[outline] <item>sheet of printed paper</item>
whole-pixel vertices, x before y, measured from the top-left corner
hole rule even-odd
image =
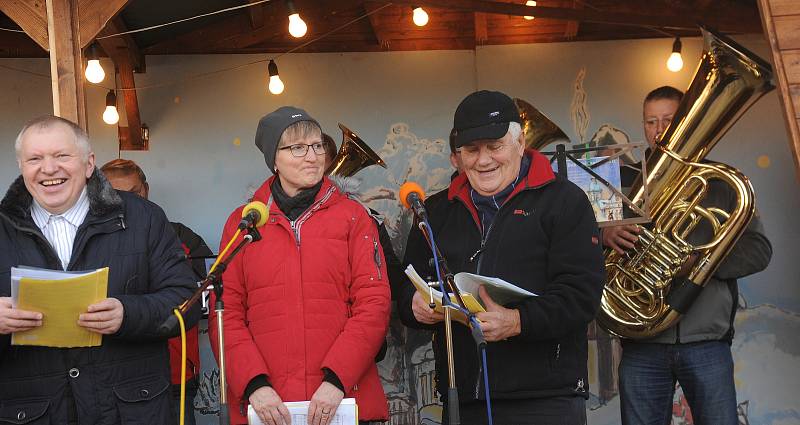
[[[343,399],[330,423],[332,425],[358,425],[358,409],[354,398]],[[309,401],[303,401],[299,402],[285,402],[284,404],[289,411],[292,425],[306,425],[308,416]],[[252,406],[248,406],[248,425],[264,425],[258,416]]]

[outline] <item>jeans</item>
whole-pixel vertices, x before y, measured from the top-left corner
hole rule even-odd
[[[195,425],[194,406],[194,400],[197,394],[198,388],[198,384],[197,377],[193,377],[186,380],[185,399],[184,425]],[[172,384],[171,389],[173,398],[172,407],[176,423],[180,425],[179,422],[180,418],[179,414],[180,402],[180,384]]]
[[[577,396],[560,396],[556,397],[534,399],[492,400],[492,413],[493,425],[586,425],[586,417],[585,399]],[[462,425],[488,425],[486,406],[485,401],[474,401],[460,404],[459,418]],[[446,402],[443,410],[442,425],[448,425],[449,419]]]
[[[736,396],[733,373],[733,362],[729,344],[724,341],[708,341],[684,344],[653,344],[624,341],[622,358],[619,368],[619,377],[622,425],[669,425],[672,417],[672,407],[676,381],[680,383],[689,406],[695,425],[738,425]]]

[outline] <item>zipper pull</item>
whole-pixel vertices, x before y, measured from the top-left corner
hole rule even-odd
[[[380,266],[381,268],[381,256],[379,250],[378,243],[373,236],[374,257],[374,261],[376,265],[377,272],[379,281],[380,280],[382,280],[382,276]]]
[[[477,257],[481,254],[484,248],[482,245],[469,259],[469,262],[474,262]]]

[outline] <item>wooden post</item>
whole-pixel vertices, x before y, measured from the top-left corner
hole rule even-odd
[[[48,34],[50,57],[54,115],[68,119],[76,123],[83,129],[87,129],[86,106],[83,85],[83,67],[79,35],[77,0],[46,0],[46,6],[47,10]]]

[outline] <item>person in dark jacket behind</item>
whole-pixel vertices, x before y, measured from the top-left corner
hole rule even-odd
[[[452,272],[467,272],[500,278],[540,295],[514,304],[498,305],[480,288],[487,311],[478,314],[487,342],[488,377],[494,424],[581,424],[586,422],[585,400],[588,396],[587,375],[587,325],[593,318],[599,305],[604,275],[603,257],[599,245],[597,224],[586,195],[574,183],[555,177],[547,158],[535,151],[525,149],[519,114],[511,98],[500,92],[480,91],[468,95],[457,108],[454,117],[455,143],[462,173],[451,182],[446,198],[428,205],[430,221],[436,241]],[[453,329],[455,372],[462,424],[486,424],[487,420],[481,361],[468,328],[456,324]],[[444,333],[441,317],[429,308],[427,299],[409,288],[398,302],[402,321],[411,327],[430,327],[435,330],[434,349],[439,394],[446,398],[448,382]],[[404,263],[410,263],[424,276],[436,276],[429,264],[431,252],[419,231],[412,231],[409,236]]]
[[[19,133],[15,145],[16,155],[22,175],[12,184],[0,205],[0,422],[15,423],[114,424],[131,422],[157,424],[171,423],[167,337],[158,332],[159,326],[170,316],[173,308],[191,296],[195,284],[190,267],[183,257],[176,237],[162,210],[157,206],[135,195],[115,191],[94,166],[94,157],[86,133],[72,122],[53,116],[43,116],[28,122]],[[10,345],[10,334],[42,326],[47,320],[41,313],[13,308],[10,293],[10,267],[25,266],[74,271],[109,267],[108,298],[89,306],[86,312],[75,318],[78,325],[103,335],[101,347],[56,348]],[[194,326],[199,317],[199,308],[191,310],[186,319],[187,326]]]
[[[115,159],[104,164],[100,169],[115,189],[136,194],[147,200],[150,193],[146,175],[138,164],[131,160],[123,159]],[[198,386],[197,377],[200,371],[199,333],[198,325],[186,330],[186,351],[185,410],[185,425],[195,425],[194,408],[194,400],[197,394]],[[183,251],[186,257],[207,257],[213,254],[202,238],[189,228],[181,223],[171,222],[173,229],[178,237]],[[181,337],[177,336],[168,340],[174,415],[179,418],[181,377]],[[204,258],[195,258],[190,261],[196,282],[201,280],[207,275]]]

